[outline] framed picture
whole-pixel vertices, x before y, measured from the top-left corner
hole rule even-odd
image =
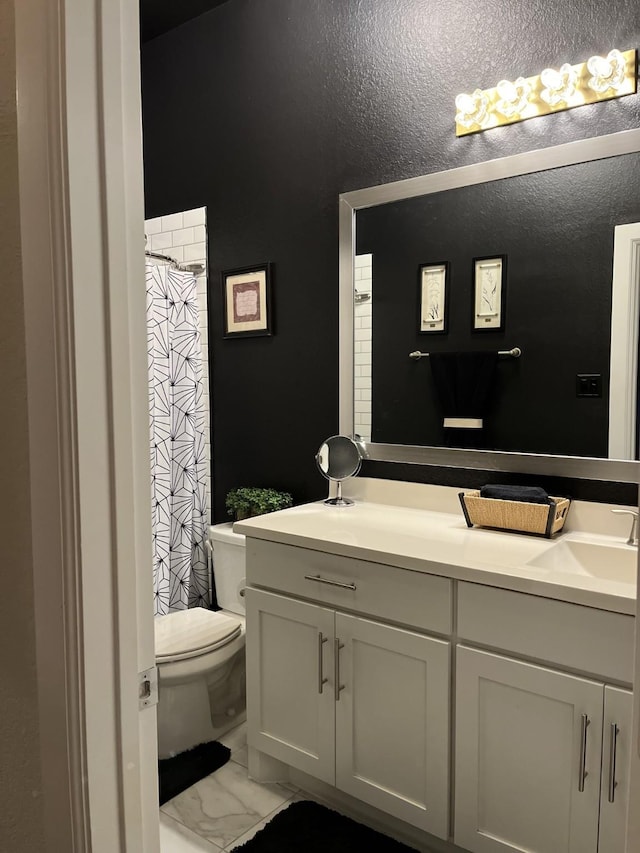
[[[506,282],[506,255],[473,258],[474,299],[473,304],[473,331],[503,331],[504,325]]]
[[[445,261],[420,265],[418,277],[418,289],[419,333],[447,333],[447,311],[448,297],[449,263]]]
[[[222,271],[222,283],[224,299],[224,338],[239,337],[262,336],[271,335],[271,263],[263,263],[254,266]]]

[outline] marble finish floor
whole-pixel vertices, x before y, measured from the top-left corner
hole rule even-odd
[[[222,767],[160,807],[160,853],[229,853],[249,840],[279,812],[295,801],[315,799],[321,804],[335,807],[293,786],[281,784],[262,784],[249,780],[247,766],[246,722],[219,739],[232,750],[230,760]],[[436,853],[431,848],[416,846],[425,853]]]
[[[278,812],[296,800],[305,798],[294,787],[275,784],[260,784],[249,779],[247,769],[246,722],[219,740],[231,749],[231,759],[227,764],[160,807],[160,829],[161,853],[216,853],[233,850],[250,839]]]

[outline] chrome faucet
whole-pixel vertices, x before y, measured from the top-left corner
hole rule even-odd
[[[626,540],[626,544],[629,545],[638,546],[638,537],[637,533],[638,521],[638,510],[618,509],[614,509],[610,512],[617,514],[627,514],[632,516],[632,524],[628,539]]]

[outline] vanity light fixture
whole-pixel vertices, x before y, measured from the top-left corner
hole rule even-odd
[[[531,91],[529,83],[524,78],[520,77],[514,82],[503,80],[498,83],[496,88],[499,98],[495,105],[495,110],[507,119],[514,120],[522,117],[528,105]]]
[[[456,115],[456,121],[459,125],[468,129],[467,132],[471,132],[475,129],[482,129],[489,118],[489,100],[485,93],[477,88],[471,95],[467,94],[459,94],[455,100],[455,104],[458,111]]]
[[[565,63],[559,70],[548,68],[542,71],[540,77],[541,83],[544,88],[540,91],[540,98],[552,108],[557,106],[562,103],[569,105],[571,98],[575,94],[578,81],[578,76],[574,68],[570,65]]]
[[[492,89],[483,90],[477,89],[471,94],[461,94],[456,97],[456,135],[461,136],[551,113],[635,93],[637,89],[636,50],[620,51],[614,48],[605,56],[593,56],[586,61],[575,65],[563,64],[560,69],[546,68],[539,75],[527,78],[519,77],[513,82],[502,80]]]
[[[592,56],[587,62],[587,68],[591,76],[586,84],[590,89],[599,94],[604,94],[611,88],[617,95],[624,85],[625,80],[626,62],[622,53],[616,49],[612,49],[606,57]]]

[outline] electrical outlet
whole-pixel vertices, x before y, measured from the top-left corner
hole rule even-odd
[[[578,374],[576,377],[576,397],[602,397],[602,374]]]

